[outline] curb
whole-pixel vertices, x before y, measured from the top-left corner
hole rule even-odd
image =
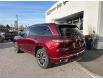
[[[78,66],[88,74],[93,78],[103,78],[103,77],[92,72],[87,69],[80,64],[79,62],[75,61]]]

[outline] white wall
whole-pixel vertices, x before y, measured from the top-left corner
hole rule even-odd
[[[85,2],[80,1],[82,2],[76,1],[69,1],[69,3],[68,1],[66,5],[64,5],[58,9],[57,9],[54,11],[49,15],[47,16],[46,14],[46,22],[50,22],[54,20],[54,19],[58,19],[66,16],[69,15],[79,12],[85,9],[83,9],[84,7]],[[62,2],[58,2],[57,4],[61,3]],[[55,4],[52,8],[56,6]],[[51,9],[51,8],[50,7],[50,9]]]
[[[98,49],[103,49],[103,2],[100,2],[99,5],[99,9],[98,20],[98,24],[97,28],[98,26],[97,30],[97,34],[99,38],[98,43],[97,45]]]
[[[50,14],[51,15],[46,15],[46,22],[54,22],[55,19],[63,18],[64,17],[78,12],[83,11],[84,11],[83,27],[83,34],[86,35],[88,34],[88,27],[96,31],[97,33],[97,27],[98,15],[99,1],[70,1],[68,2],[67,3],[67,4],[63,6],[58,9],[57,9]],[[56,6],[56,3],[53,7],[52,5],[52,8]],[[58,2],[57,4],[61,3],[62,2]],[[50,7],[49,11],[51,9]]]
[[[85,35],[89,34],[89,29],[92,33],[93,30],[97,33],[98,17],[98,15],[99,11],[98,13],[99,6],[99,2],[94,1],[92,2],[86,2],[84,8],[84,12],[83,25],[83,34]]]
[[[99,20],[99,25],[98,32],[99,36],[102,36],[103,38],[103,2],[100,3],[101,6],[100,7]]]

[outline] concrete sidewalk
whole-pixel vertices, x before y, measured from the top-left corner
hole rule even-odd
[[[100,76],[103,77],[103,50],[89,50],[91,51],[86,51],[86,52],[83,56],[81,60],[78,61],[81,66],[82,66],[91,72]]]

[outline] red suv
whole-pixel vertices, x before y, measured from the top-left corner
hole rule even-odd
[[[35,55],[35,56],[40,67],[45,68],[47,68],[51,66],[51,64],[64,61],[69,59],[70,58],[74,56],[78,56],[84,52],[85,47],[85,43],[83,35],[81,34],[76,25],[60,24],[51,23],[47,23],[45,24],[41,24],[33,25],[29,27],[26,28],[24,32],[19,35],[21,36],[16,36],[15,39],[15,44],[16,52],[19,53],[23,51],[24,52],[28,52],[34,55]]]

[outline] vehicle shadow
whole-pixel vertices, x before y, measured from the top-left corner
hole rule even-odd
[[[0,49],[3,49],[13,47],[13,43],[11,42],[6,42],[4,43],[0,43]]]
[[[87,62],[95,60],[103,55],[103,49],[97,49],[93,50],[86,50],[86,51],[82,57],[82,59],[78,61],[81,62]]]

